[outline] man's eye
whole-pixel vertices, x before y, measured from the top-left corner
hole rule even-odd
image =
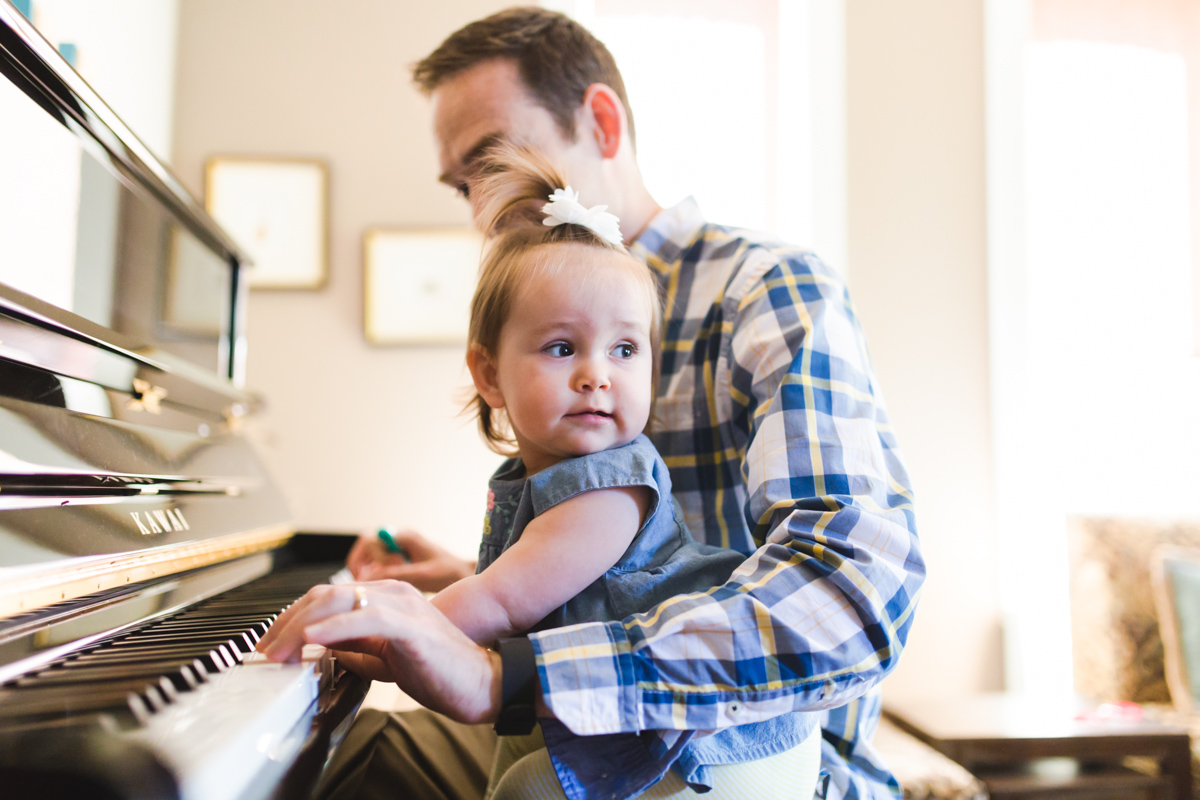
[[[622,343],[613,348],[613,354],[621,358],[631,358],[636,352],[634,345],[627,343]]]
[[[572,350],[569,345],[562,343],[555,343],[544,349],[544,352],[554,357],[566,357],[572,355]]]
[[[469,186],[467,183],[463,183],[456,186],[455,189],[458,195],[464,199],[469,199]]]

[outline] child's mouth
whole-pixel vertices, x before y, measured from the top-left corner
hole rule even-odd
[[[586,410],[569,415],[572,417],[583,419],[591,419],[595,420],[606,419],[611,419],[611,414],[610,413],[598,410]]]

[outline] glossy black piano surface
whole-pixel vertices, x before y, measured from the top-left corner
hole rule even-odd
[[[173,176],[15,9],[0,0],[0,106],[10,143],[25,137],[31,146],[0,151],[3,159],[46,159],[46,176],[72,174],[65,223],[74,248],[56,247],[55,228],[46,228],[47,256],[28,246],[40,217],[0,226],[0,797],[305,797],[311,792],[330,749],[365,693],[365,683],[342,672],[319,648],[295,666],[258,663],[252,646],[284,607],[339,568],[351,541],[348,537],[294,533],[282,494],[267,475],[246,433],[260,401],[239,388],[243,360],[244,258]],[[0,183],[12,209],[35,186]]]

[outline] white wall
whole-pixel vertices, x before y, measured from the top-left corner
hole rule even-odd
[[[1000,634],[994,559],[995,506],[990,435],[985,208],[983,3],[979,0],[856,0],[847,4],[847,55],[849,267],[852,294],[862,319],[891,417],[915,486],[917,522],[929,575],[908,648],[884,693],[909,695],[962,694],[1001,686]]]
[[[254,291],[250,299],[248,387],[266,396],[269,408],[261,422],[262,452],[288,494],[299,525],[345,529],[391,523],[414,526],[468,556],[476,553],[488,478],[498,460],[480,443],[473,426],[455,415],[461,388],[468,384],[459,347],[378,348],[367,345],[362,334],[362,234],[369,226],[469,224],[468,207],[438,183],[429,104],[410,85],[407,68],[457,27],[507,5],[497,0],[435,4],[366,0],[349,4],[312,0],[184,0],[181,4],[174,162],[178,175],[198,197],[202,195],[204,161],[217,154],[317,157],[327,160],[330,177],[330,278],[320,291]]]

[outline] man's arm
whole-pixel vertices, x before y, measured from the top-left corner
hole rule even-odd
[[[750,287],[724,306],[732,331],[728,378],[733,420],[744,420],[743,470],[748,498],[745,511],[760,547],[724,585],[708,592],[673,598],[647,613],[619,622],[582,625],[532,634],[546,707],[576,734],[592,734],[653,729],[714,729],[766,719],[791,710],[820,710],[844,705],[878,683],[895,665],[907,637],[924,571],[916,539],[911,494],[879,396],[860,330],[840,281],[818,262],[801,259],[744,268],[734,283]]]
[[[355,542],[347,558],[346,566],[358,581],[391,579],[404,581],[423,591],[437,592],[475,572],[475,562],[458,557],[414,531],[402,531],[394,534],[394,538],[405,550],[407,557],[387,550],[376,535],[364,535]]]

